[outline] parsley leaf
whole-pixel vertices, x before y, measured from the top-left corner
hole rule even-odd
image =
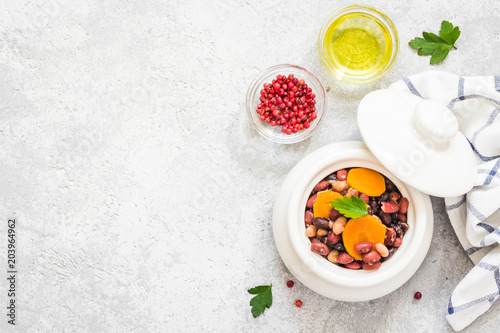
[[[442,39],[446,41],[447,43],[452,45],[452,47],[456,49],[457,48],[453,45],[459,37],[461,33],[458,26],[454,27],[451,23],[447,21],[443,21],[441,25],[440,35]]]
[[[419,56],[427,55],[431,55],[430,64],[435,64],[444,60],[447,56],[451,48],[457,49],[454,44],[459,37],[461,33],[458,26],[454,27],[449,21],[443,21],[441,25],[441,29],[439,33],[439,36],[430,32],[423,32],[422,34],[424,38],[417,37],[410,41],[409,44],[412,48],[417,49]]]
[[[258,316],[264,312],[266,308],[269,308],[272,304],[272,293],[271,289],[272,287],[272,283],[269,285],[265,285],[257,286],[248,290],[249,294],[253,294],[257,295],[250,300],[250,304],[252,307],[251,311],[254,318],[258,317]]]
[[[349,196],[344,196],[343,199],[339,198],[331,202],[332,207],[348,218],[358,218],[363,216],[368,215],[367,205],[365,201],[355,196],[347,197]]]

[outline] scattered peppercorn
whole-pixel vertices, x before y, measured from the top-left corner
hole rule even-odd
[[[420,292],[416,292],[414,295],[414,298],[418,300],[421,299],[422,295]]]
[[[302,307],[303,303],[301,302],[303,301],[297,300],[295,303],[297,307],[300,307],[298,308]]]
[[[294,282],[291,280],[290,279],[287,283],[287,286],[288,288],[292,288],[294,286]]]
[[[310,127],[310,123],[317,118],[315,95],[302,78],[300,81],[292,73],[288,75],[277,75],[276,79],[273,79],[271,83],[265,83],[260,93],[260,102],[257,106],[257,112],[261,121],[265,121],[272,126],[281,126],[281,132],[291,135],[291,134]]]

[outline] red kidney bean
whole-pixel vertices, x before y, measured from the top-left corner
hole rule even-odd
[[[402,243],[402,238],[398,237],[396,238],[395,238],[393,246],[396,247],[400,247]]]
[[[403,233],[405,233],[409,230],[409,226],[408,224],[403,222],[403,223],[400,224],[401,229]]]
[[[352,196],[359,196],[359,192],[353,188],[349,188],[347,192],[349,194]]]
[[[312,220],[312,223],[316,228],[321,229],[329,229],[329,220],[325,218],[319,217],[317,217]]]
[[[337,257],[337,259],[338,263],[343,264],[348,264],[354,261],[354,258],[351,256],[346,252],[341,252]]]
[[[313,191],[316,192],[322,191],[327,189],[329,187],[330,183],[327,181],[321,181],[314,187]]]
[[[370,252],[362,254],[362,258],[365,263],[373,264],[374,263],[380,260],[381,256],[376,250],[372,249]]]
[[[348,171],[344,169],[337,171],[337,179],[341,181],[343,181],[347,179]]]
[[[381,209],[384,213],[391,214],[399,211],[399,207],[397,203],[389,201],[385,201],[381,203]]]
[[[338,217],[342,216],[342,214],[336,210],[336,209],[332,207],[329,212],[329,216],[330,220],[335,221]]]
[[[406,215],[399,213],[398,213],[396,218],[398,219],[396,220],[403,222],[407,222],[407,218]]]
[[[362,193],[358,196],[363,200],[364,200],[367,205],[369,202],[369,198],[366,194]]]
[[[318,254],[323,255],[328,255],[330,251],[329,252],[329,248],[326,245],[326,244],[319,242],[313,242],[311,245],[311,251]]]
[[[320,243],[321,241],[317,238],[313,238],[311,241],[311,243]]]
[[[356,270],[361,268],[362,267],[360,262],[356,261],[353,261],[353,262],[346,264],[345,265],[346,268]]]
[[[381,264],[381,262],[379,261],[372,264],[370,264],[363,262],[362,266],[364,270],[376,270],[380,268]]]
[[[317,198],[317,194],[315,194],[309,198],[306,204],[306,207],[309,208],[313,208],[313,205]]]
[[[396,202],[397,203],[401,197],[401,195],[397,192],[391,192],[389,197],[390,201]]]
[[[392,220],[390,215],[386,213],[383,212],[379,212],[378,216],[379,216],[383,224],[387,226],[390,226]]]
[[[399,204],[399,213],[403,214],[407,213],[408,208],[409,204],[408,198],[404,197],[400,199]]]
[[[386,233],[385,238],[384,245],[389,246],[393,246],[395,238],[396,238],[396,233],[394,229],[390,228],[389,228]]]
[[[312,211],[308,210],[306,210],[305,213],[305,218],[304,216],[305,222],[306,225],[311,225],[312,221],[314,217],[314,215]]]
[[[332,231],[329,231],[327,237],[329,243],[333,245],[339,242],[341,237],[342,236],[334,234]]]
[[[373,243],[369,241],[360,241],[362,242],[358,242],[353,246],[355,252],[363,254],[371,251],[373,247]]]

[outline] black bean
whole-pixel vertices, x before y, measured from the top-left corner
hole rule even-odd
[[[380,196],[378,201],[380,202],[384,201],[388,201],[390,196],[390,192],[386,192],[384,193]]]
[[[401,222],[400,225],[402,232],[405,233],[409,230],[409,225],[407,223],[403,222]]]
[[[402,238],[403,234],[402,229],[399,225],[395,224],[391,224],[391,227],[396,231],[396,235],[397,237]]]
[[[336,173],[333,173],[329,175],[323,180],[330,181],[335,181],[337,180]]]
[[[386,184],[386,189],[388,192],[397,191],[397,187],[395,186],[393,182],[386,178],[385,180]]]
[[[383,259],[386,260],[387,260],[393,256],[397,249],[396,247],[388,247],[388,256]]]
[[[321,241],[319,242],[325,243],[326,239],[326,236],[322,236],[324,237],[315,237],[319,240]]]
[[[378,212],[378,203],[374,200],[372,201],[370,201],[370,206],[372,210],[372,214],[377,214]]]
[[[390,228],[391,225],[391,216],[388,214],[381,211],[380,211],[378,215],[380,218],[383,224]]]
[[[328,230],[329,228],[329,220],[325,218],[317,217],[318,218],[314,218],[312,222],[315,227],[319,229],[324,229]]]
[[[339,241],[339,242],[333,245],[332,248],[337,250],[340,251],[346,251],[346,250],[343,244]]]

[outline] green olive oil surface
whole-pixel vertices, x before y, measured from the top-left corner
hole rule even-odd
[[[378,22],[372,18],[364,16],[360,14],[354,14],[342,17],[332,23],[327,30],[323,41],[326,52],[327,61],[344,73],[350,75],[358,76],[369,75],[380,72],[389,61],[391,56],[392,42],[388,31]]]

